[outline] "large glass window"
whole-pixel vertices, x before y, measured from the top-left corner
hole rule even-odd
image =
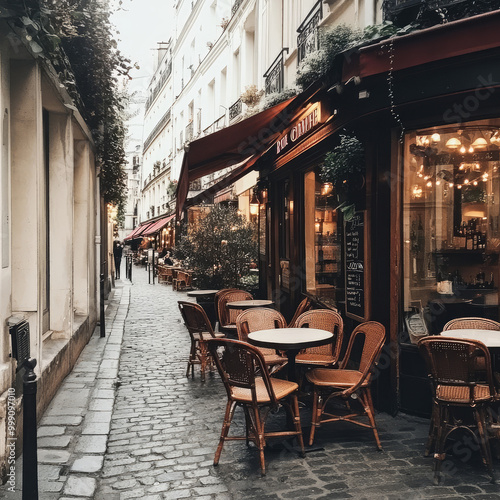
[[[336,208],[337,204],[335,194],[331,184],[324,184],[319,180],[318,170],[313,170],[305,174],[305,245],[306,267],[306,292],[326,305],[338,307],[338,302],[344,300],[344,283],[342,271],[342,225],[339,219],[339,214]]]
[[[403,235],[404,247],[404,311],[418,310],[424,318],[430,334],[439,334],[446,322],[455,317],[468,316],[487,317],[498,321],[498,253],[500,249],[500,121],[483,121],[471,123],[416,131],[406,134],[404,154],[404,199]]]

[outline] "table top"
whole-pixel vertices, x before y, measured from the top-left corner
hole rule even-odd
[[[257,346],[287,350],[287,349],[298,350],[309,347],[313,347],[329,343],[333,336],[331,332],[325,330],[310,328],[278,328],[256,331],[248,334],[248,339],[249,343]]]
[[[187,292],[187,296],[195,296],[193,297],[202,296],[214,295],[220,290],[192,290]]]
[[[245,300],[229,302],[225,305],[231,309],[238,309],[258,307],[268,307],[273,305],[275,303],[271,300],[258,300],[255,299],[251,300]]]
[[[477,340],[483,342],[487,347],[494,348],[500,348],[500,331],[493,330],[473,329],[455,329],[451,330],[448,330],[441,332],[441,336],[446,337],[452,337],[462,339],[466,339]]]

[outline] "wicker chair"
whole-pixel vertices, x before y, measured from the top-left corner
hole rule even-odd
[[[227,289],[222,289],[217,292],[214,296],[214,304],[216,320],[216,323],[220,324],[218,309],[218,304],[221,297],[226,293],[230,291],[240,291],[239,289],[231,288],[225,288]]]
[[[270,377],[265,367],[265,362],[261,353],[257,348],[240,341],[225,339],[210,339],[207,343],[225,386],[228,398],[220,439],[214,459],[214,465],[218,465],[225,440],[240,440],[253,441],[259,450],[261,473],[265,475],[265,466],[264,449],[267,438],[281,436],[296,436],[304,457],[304,450],[297,394],[298,387],[296,383]],[[270,411],[278,409],[279,404],[283,404],[290,414],[294,425],[294,430],[265,432],[265,423]],[[229,430],[236,406],[240,406],[244,409],[246,424],[246,436],[228,436]],[[260,376],[256,375],[257,370]]]
[[[296,364],[333,366],[338,362],[343,336],[343,320],[339,313],[328,309],[316,309],[304,313],[299,316],[296,321],[296,327],[300,328],[305,327],[326,330],[334,334],[334,336],[331,343],[322,346],[309,348],[303,350],[296,357]]]
[[[462,318],[456,318],[451,320],[443,326],[443,331],[451,330],[456,329],[475,329],[492,330],[496,330],[500,331],[500,323],[493,320],[484,318],[476,317],[464,317]]]
[[[313,303],[311,299],[307,297],[306,296],[299,304],[295,312],[293,317],[290,322],[289,321],[288,327],[295,327],[295,324],[299,316],[303,313],[307,311],[312,307]]]
[[[190,273],[183,271],[178,271],[176,276],[173,280],[172,284],[173,286],[173,290],[177,290],[175,291],[190,289],[191,287],[192,276]]]
[[[370,390],[371,380],[382,349],[385,338],[385,327],[376,321],[368,321],[357,326],[351,335],[346,352],[339,369],[325,368],[316,368],[305,374],[307,378],[314,387],[313,400],[312,421],[309,444],[313,444],[316,429],[323,423],[337,421],[348,421],[359,426],[372,429],[378,450],[382,449],[375,422],[373,405]],[[345,369],[351,361],[351,353],[353,345],[360,336],[365,337],[358,370]],[[326,412],[326,406],[329,401],[337,399],[344,403],[348,411],[347,415],[336,415]],[[350,406],[355,399],[359,400],[362,408],[357,412]],[[356,420],[360,417],[368,417],[368,423]]]
[[[255,331],[277,328],[284,328],[286,325],[286,321],[280,312],[270,308],[252,308],[241,312],[236,320],[236,324],[239,341],[248,342],[248,334]],[[277,354],[276,350],[267,348],[257,348],[263,356],[266,365],[269,369],[270,373],[274,373],[285,366],[287,362],[287,357]]]
[[[190,369],[194,378],[194,364],[201,364],[201,381],[205,382],[205,372],[207,365],[212,370],[212,360],[208,352],[206,341],[210,338],[217,338],[224,337],[224,334],[214,332],[208,319],[205,312],[200,305],[190,302],[178,301],[178,306],[191,338],[191,345],[186,374],[188,378]]]
[[[430,378],[433,386],[434,396],[433,425],[431,426],[430,443],[435,443],[434,458],[434,483],[439,484],[441,473],[441,465],[446,456],[445,449],[445,443],[450,433],[457,429],[468,429],[473,435],[476,425],[479,438],[479,442],[483,461],[493,481],[494,479],[491,454],[486,427],[486,416],[488,407],[493,401],[496,393],[493,381],[490,355],[486,346],[480,341],[433,336],[421,339],[418,344],[420,350],[427,364]],[[470,408],[473,413],[475,425],[467,425],[462,413],[456,419],[453,410],[457,408]],[[485,370],[478,369],[477,358],[484,360]]]
[[[237,333],[236,320],[241,311],[241,310],[227,308],[226,304],[230,302],[245,300],[252,300],[253,296],[248,292],[241,290],[232,290],[220,295],[217,301],[219,322],[219,330],[222,332],[232,334],[236,337]]]

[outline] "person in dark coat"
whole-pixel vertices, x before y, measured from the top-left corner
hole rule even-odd
[[[123,247],[120,243],[119,241],[115,241],[113,251],[115,266],[115,279],[120,279],[120,272],[121,260],[123,251]]]

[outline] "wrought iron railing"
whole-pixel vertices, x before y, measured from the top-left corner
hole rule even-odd
[[[192,140],[193,136],[193,123],[192,121],[186,126],[185,131],[185,140],[189,142],[190,141]]]
[[[169,60],[165,69],[159,80],[153,89],[151,89],[150,94],[146,102],[146,111],[149,109],[152,103],[155,99],[169,77],[172,71],[172,60]]]
[[[281,92],[284,87],[284,52],[288,53],[289,49],[287,48],[283,48],[264,75],[265,83],[265,93],[268,94],[276,92]]]
[[[233,4],[231,10],[231,14],[234,15],[243,2],[243,0],[236,0]]]
[[[319,48],[319,33],[318,29],[319,23],[323,17],[322,0],[319,0],[308,14],[297,30],[298,35],[297,40],[298,62],[300,63],[305,56]]]
[[[162,131],[166,124],[170,121],[171,117],[171,109],[169,109],[163,116],[155,127],[152,131],[148,136],[144,143],[143,148],[145,152],[158,134]]]
[[[234,119],[239,116],[242,112],[242,103],[241,99],[239,99],[229,107],[229,119],[230,121]]]
[[[208,135],[224,127],[225,125],[225,120],[226,116],[227,115],[223,114],[211,124],[203,130],[203,135]]]
[[[462,3],[467,4],[467,12],[460,13],[460,9],[455,12],[446,11],[447,21],[450,21],[482,13],[488,10],[481,6],[481,2],[471,3],[467,2],[467,0],[384,0],[383,7],[384,19],[391,19],[395,16],[397,16],[406,9],[417,7],[415,10],[415,15],[420,14],[424,11],[429,11],[452,7]],[[409,17],[407,21],[412,20]]]

